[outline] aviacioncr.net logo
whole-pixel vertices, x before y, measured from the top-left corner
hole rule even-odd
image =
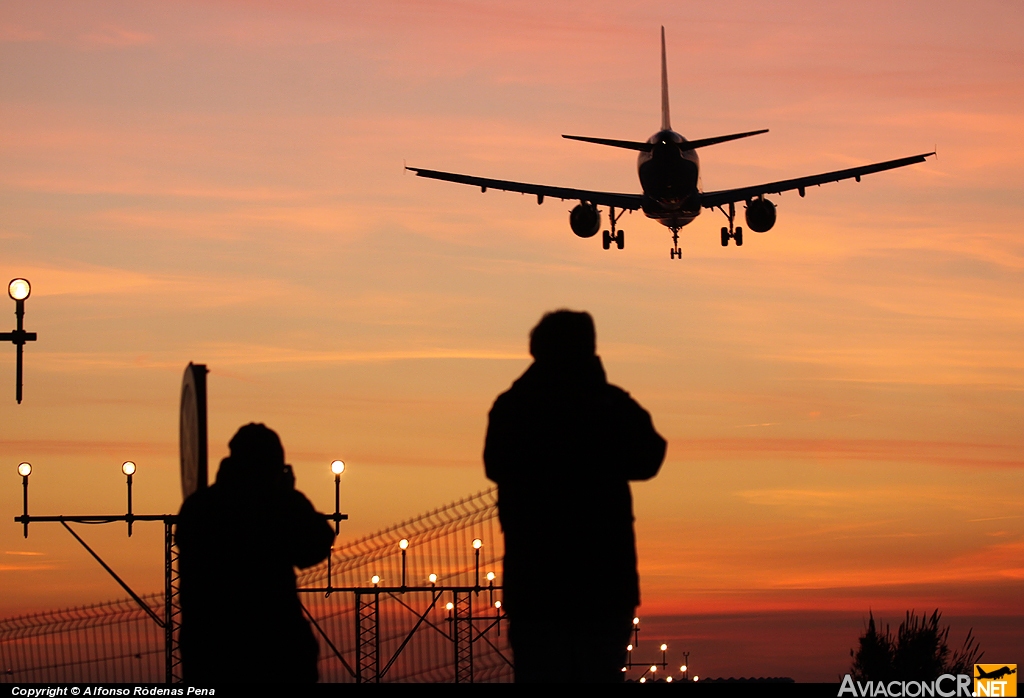
[[[887,682],[879,681],[855,681],[849,673],[844,676],[837,698],[848,695],[857,698],[920,698],[924,697],[931,698],[937,696],[941,698],[971,698],[975,695],[971,689],[971,677],[965,674],[944,674],[931,681],[915,681],[895,680]]]

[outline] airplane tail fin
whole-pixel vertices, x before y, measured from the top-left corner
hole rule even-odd
[[[661,87],[662,117],[661,130],[671,130],[667,70],[665,35],[664,25],[661,28]]]

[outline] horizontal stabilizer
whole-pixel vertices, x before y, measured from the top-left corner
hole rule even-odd
[[[645,152],[651,152],[655,144],[651,143],[569,135],[563,134],[563,138],[580,141]],[[729,141],[743,138],[768,132],[768,129],[689,141],[684,141],[678,145],[684,150],[690,150]]]
[[[720,143],[748,137],[769,132],[767,128],[755,131],[739,133],[716,137],[701,139],[690,141],[682,146],[691,149],[695,149]]]
[[[639,142],[620,140],[578,136],[568,135],[563,134],[563,138],[611,146],[621,148],[649,152],[653,149],[653,144],[645,142]]]

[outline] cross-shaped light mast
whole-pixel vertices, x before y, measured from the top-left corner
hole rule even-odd
[[[17,329],[12,332],[0,333],[0,341],[9,341],[15,344],[17,348],[16,371],[16,399],[19,405],[22,401],[23,371],[23,354],[24,344],[29,341],[36,341],[38,335],[34,332],[26,332],[23,327],[23,321],[25,310],[25,301],[31,293],[30,283],[24,278],[14,278],[9,284],[8,291],[9,295],[16,303]]]

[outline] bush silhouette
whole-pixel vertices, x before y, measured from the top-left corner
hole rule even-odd
[[[850,671],[854,679],[864,681],[917,680],[932,680],[943,674],[973,674],[973,665],[984,655],[972,634],[973,629],[969,630],[961,648],[951,653],[947,643],[950,627],[939,628],[940,612],[936,609],[930,617],[918,616],[912,611],[908,611],[894,638],[888,624],[883,633],[878,631],[873,616],[870,612],[866,631],[859,639],[859,649],[849,651],[853,660]]]

